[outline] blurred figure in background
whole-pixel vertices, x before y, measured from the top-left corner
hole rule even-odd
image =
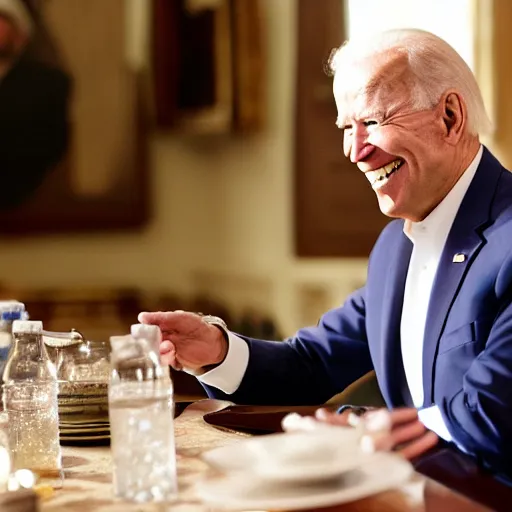
[[[32,196],[44,179],[46,175],[62,158],[66,151],[69,137],[68,118],[68,104],[70,93],[70,79],[67,73],[36,58],[28,49],[34,35],[35,27],[34,20],[22,0],[0,0],[0,148],[1,174],[3,194],[0,203],[0,210],[8,210],[21,204]]]

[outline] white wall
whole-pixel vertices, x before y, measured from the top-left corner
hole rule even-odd
[[[252,138],[201,140],[158,134],[152,138],[151,156],[154,173],[153,186],[154,220],[142,233],[56,237],[12,241],[0,240],[0,281],[14,286],[31,287],[135,285],[149,291],[165,288],[188,294],[196,290],[207,291],[226,300],[236,309],[252,306],[274,312],[283,331],[288,334],[303,324],[315,321],[321,311],[337,303],[365,279],[365,260],[334,260],[315,261],[299,260],[293,255],[293,163],[292,159],[295,75],[295,42],[296,0],[264,0],[268,58],[268,128],[265,133]]]
[[[277,312],[287,333],[305,322],[316,321],[318,311],[336,304],[355,286],[363,282],[365,275],[365,261],[321,260],[299,260],[293,253],[293,130],[294,117],[296,0],[273,1],[267,0],[265,4],[268,35],[269,124],[267,133],[255,139],[232,144],[223,155],[221,195],[224,203],[222,224],[225,233],[224,258],[217,262],[216,270],[226,274],[230,272],[272,283],[267,294],[270,309]],[[304,300],[313,311],[306,316],[302,311]]]

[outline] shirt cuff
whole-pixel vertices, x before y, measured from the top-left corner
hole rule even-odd
[[[224,360],[220,365],[205,373],[197,376],[197,379],[204,384],[217,388],[227,394],[232,394],[238,389],[247,369],[249,360],[249,348],[247,343],[241,338],[228,331],[228,339],[229,345],[227,354]]]
[[[440,410],[438,406],[433,406],[428,408],[424,409],[418,411],[418,415],[420,420],[426,428],[434,432],[443,439],[448,442],[452,442],[453,439],[447,427],[444,419]]]

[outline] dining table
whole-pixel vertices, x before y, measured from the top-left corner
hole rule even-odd
[[[179,492],[175,501],[170,503],[131,503],[114,498],[112,482],[112,458],[109,446],[63,446],[63,463],[65,474],[63,487],[40,499],[39,512],[218,512],[223,509],[214,508],[202,503],[196,492],[196,482],[208,477],[211,470],[201,456],[207,451],[249,437],[250,433],[212,425],[204,420],[204,416],[228,408],[234,404],[218,400],[207,399],[187,404],[176,404],[175,433]],[[320,509],[309,509],[309,512],[410,511],[465,511],[512,510],[512,493],[509,487],[483,472],[469,459],[455,451],[442,448],[415,462],[415,468],[410,479],[398,487],[361,499]]]

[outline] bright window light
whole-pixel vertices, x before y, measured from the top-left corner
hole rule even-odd
[[[462,57],[473,70],[474,62],[473,39],[474,38],[472,5],[474,0],[344,0],[347,23],[348,38],[355,34],[370,34],[374,31],[380,31],[395,28],[418,28],[432,32],[447,41]]]

